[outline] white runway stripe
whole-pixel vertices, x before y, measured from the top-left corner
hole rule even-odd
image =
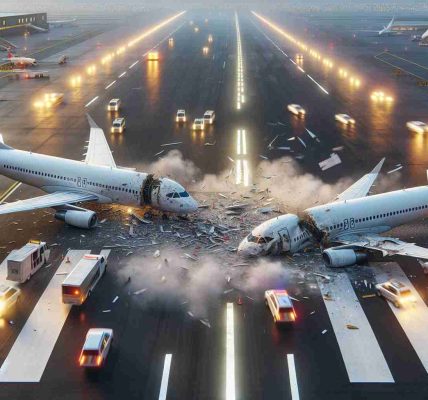
[[[161,384],[159,396],[159,400],[165,400],[167,396],[168,383],[169,379],[170,370],[172,358],[172,354],[166,354],[165,357],[164,365]]]
[[[391,279],[395,279],[401,282],[410,288],[416,300],[415,303],[406,305],[401,308],[396,308],[393,304],[388,302],[390,307],[422,363],[428,373],[428,348],[427,343],[428,321],[428,308],[419,294],[398,264],[394,263],[381,263],[372,268],[376,278],[376,282],[381,283]]]
[[[297,380],[297,376],[295,367],[294,356],[293,354],[287,354],[287,361],[289,373],[290,386],[291,392],[291,396],[292,400],[299,400],[299,393]]]
[[[394,382],[392,375],[372,329],[362,308],[355,293],[347,274],[341,273],[330,282],[326,283],[319,276],[317,279],[330,318],[349,378],[351,383],[362,382],[366,383],[371,382]],[[346,324],[356,325],[358,329],[347,329]],[[331,300],[326,299],[331,296]]]
[[[234,316],[233,303],[227,303],[226,318],[226,387],[225,400],[235,400],[235,358],[234,335]]]
[[[34,309],[21,331],[0,369],[0,382],[38,382],[40,381],[50,356],[69,313],[71,306],[62,303],[61,285],[65,278],[64,273],[69,273],[84,255],[90,253],[90,250],[70,250],[40,298]],[[103,250],[101,253],[107,257],[110,251]],[[68,255],[70,262],[65,262]]]

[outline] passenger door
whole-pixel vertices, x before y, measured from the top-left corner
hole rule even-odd
[[[280,247],[279,251],[283,251],[286,252],[291,250],[291,241],[289,232],[287,228],[285,227],[283,228],[282,228],[278,231],[280,238]]]

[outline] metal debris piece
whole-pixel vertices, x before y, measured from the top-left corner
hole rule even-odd
[[[112,302],[114,304],[119,298],[119,296],[115,296],[115,297]]]
[[[347,329],[352,330],[358,330],[359,328],[357,326],[350,324],[346,324]]]
[[[133,295],[138,295],[144,293],[147,289],[148,288],[144,288],[133,292]]]
[[[109,309],[101,311],[104,313],[108,313],[111,312],[111,309]]]
[[[323,336],[326,332],[327,334],[327,329],[324,329],[322,332]]]
[[[337,165],[341,164],[342,161],[341,160],[337,153],[331,153],[329,158],[326,159],[318,163],[322,171],[324,171],[333,167]]]
[[[393,169],[393,170],[388,171],[387,174],[390,174],[398,171],[402,169],[403,167],[402,165],[398,167]]]
[[[203,324],[209,328],[211,328],[211,327],[210,323],[206,320],[202,319],[198,320]]]
[[[371,294],[367,294],[360,296],[363,298],[371,298],[376,297],[376,294],[372,293]]]
[[[160,255],[160,250],[159,249],[155,251],[153,255],[154,258],[158,258]]]
[[[162,144],[159,146],[163,147],[177,145],[183,143],[181,142],[171,142],[173,143],[168,143]]]

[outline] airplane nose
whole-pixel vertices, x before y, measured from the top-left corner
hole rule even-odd
[[[198,204],[196,200],[192,197],[190,196],[189,200],[188,207],[190,211],[191,212],[195,212],[198,208]]]
[[[243,239],[245,240],[242,240],[238,247],[237,251],[239,255],[246,257],[255,257],[261,254],[262,249],[260,245],[253,243],[248,242],[247,239]]]

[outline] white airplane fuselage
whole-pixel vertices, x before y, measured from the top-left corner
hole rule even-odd
[[[12,57],[7,59],[4,61],[8,61],[14,65],[23,66],[33,66],[37,64],[37,62],[36,60],[32,58],[22,57]]]
[[[394,191],[361,198],[327,204],[310,208],[304,211],[302,219],[314,225],[319,232],[322,233],[326,240],[330,242],[334,240],[337,236],[347,233],[356,234],[364,232],[379,233],[387,232],[393,228],[413,221],[424,217],[428,215],[428,186],[423,186]]]
[[[166,211],[185,213],[195,211],[197,207],[195,200],[189,195],[185,198],[174,198],[166,195],[172,192],[184,191],[183,187],[174,181],[164,178],[150,180],[151,175],[133,170],[88,164],[83,162],[35,153],[12,149],[0,149],[0,174],[35,187],[39,188],[48,193],[67,191],[92,194],[96,195],[99,203],[114,203],[136,207],[150,204],[156,208]],[[146,184],[153,183],[143,190]]]
[[[344,234],[377,233],[387,232],[393,228],[419,219],[428,216],[428,186],[423,186],[395,191],[351,200],[335,202],[306,209],[299,218],[291,213],[266,221],[254,229],[250,235],[242,241],[239,247],[239,252],[245,255],[255,256],[265,254],[276,254],[282,252],[294,253],[301,250],[311,244],[315,240],[324,244],[334,243],[335,239]]]

